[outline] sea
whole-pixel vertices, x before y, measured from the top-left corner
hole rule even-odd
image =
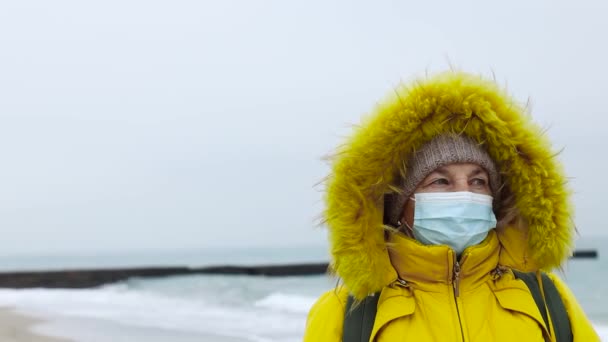
[[[75,341],[89,342],[112,341],[191,342],[195,341],[232,342],[283,342],[301,341],[308,311],[319,295],[335,286],[337,280],[324,275],[310,276],[275,277],[232,275],[191,275],[157,278],[138,278],[90,289],[0,289],[0,306],[13,308],[21,313],[44,319],[34,327],[35,331],[46,335],[69,338]],[[225,248],[186,250],[143,251],[108,254],[100,253],[81,253],[77,255],[60,255],[0,257],[0,271],[157,266],[185,266],[282,264],[327,261],[329,257],[325,247],[273,247],[269,248]],[[571,259],[558,274],[567,282],[603,340],[608,342],[608,237],[590,237],[578,239],[577,249],[596,249],[600,256],[596,259]]]

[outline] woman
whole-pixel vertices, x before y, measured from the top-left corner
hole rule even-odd
[[[329,228],[333,270],[344,284],[321,296],[309,313],[304,341],[312,341],[494,341],[595,341],[599,339],[567,286],[554,275],[543,276],[541,271],[559,267],[571,253],[573,229],[566,178],[541,130],[531,122],[526,112],[492,83],[470,75],[451,72],[397,90],[394,96],[380,106],[337,153],[327,183],[325,220]]]

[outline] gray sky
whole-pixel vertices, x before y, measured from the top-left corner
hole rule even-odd
[[[322,206],[320,188],[312,188],[329,170],[320,158],[338,144],[365,112],[402,80],[455,66],[463,70],[495,76],[522,102],[531,97],[535,119],[547,128],[556,146],[566,148],[561,157],[575,189],[576,219],[581,235],[605,234],[603,196],[608,190],[605,132],[608,69],[606,41],[608,8],[603,1],[511,1],[498,6],[481,1],[440,2],[270,1],[4,1],[0,3],[0,220],[3,245],[1,254],[66,253],[85,250],[95,251],[218,246],[325,245],[326,231],[313,228]]]

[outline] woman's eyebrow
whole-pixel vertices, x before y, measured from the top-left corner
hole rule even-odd
[[[487,176],[487,173],[481,168],[477,168],[475,169],[469,173],[468,177],[472,177],[481,174],[483,174]]]
[[[443,166],[434,170],[429,176],[433,174],[437,173],[441,175],[445,176],[449,174],[448,170],[444,167]]]

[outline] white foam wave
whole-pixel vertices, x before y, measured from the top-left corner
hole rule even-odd
[[[605,341],[608,342],[608,326],[606,325],[594,324],[594,327],[601,340],[601,341]]]
[[[312,297],[289,294],[287,294],[280,292],[270,294],[270,295],[260,300],[256,301],[254,305],[257,307],[266,308],[276,311],[289,312],[307,314],[310,308],[315,302],[316,298]]]
[[[264,342],[299,340],[303,334],[306,312],[309,306],[307,298],[299,298],[281,294],[271,295],[252,305],[226,306],[208,303],[202,298],[178,298],[164,297],[156,294],[129,290],[127,287],[114,287],[96,289],[74,290],[52,289],[0,290],[0,306],[12,306],[30,313],[38,313],[50,318],[60,315],[67,317],[80,317],[113,321],[123,324],[188,332],[213,333],[222,335],[242,338],[249,341]]]

